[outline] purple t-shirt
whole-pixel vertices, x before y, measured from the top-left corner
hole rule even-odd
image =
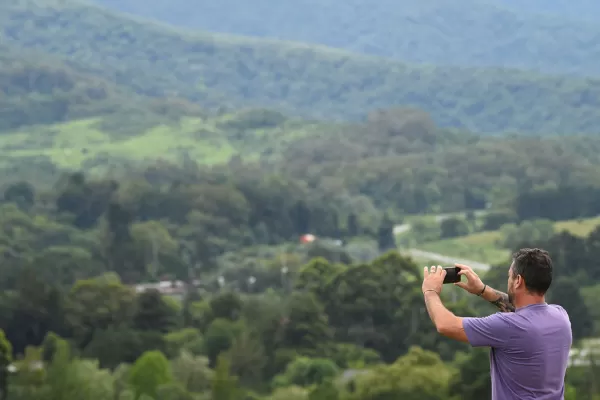
[[[526,306],[509,313],[498,313],[482,318],[463,318],[463,324],[465,332],[470,344],[474,347],[491,347],[490,356],[491,366],[492,400],[563,400],[565,387],[564,382],[572,340],[571,324],[567,312],[560,306],[543,303]]]

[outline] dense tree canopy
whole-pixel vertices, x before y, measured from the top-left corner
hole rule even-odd
[[[6,188],[0,216],[2,255],[0,328],[6,335],[5,364],[14,359],[17,368],[42,362],[44,374],[37,375],[25,368],[10,380],[9,394],[23,400],[63,397],[67,392],[92,398],[201,399],[211,395],[215,398],[240,399],[252,392],[264,399],[296,395],[303,398],[369,399],[376,395],[439,399],[484,399],[490,394],[485,354],[438,336],[426,314],[420,290],[420,269],[412,260],[392,251],[368,262],[359,262],[345,245],[328,245],[325,237],[312,244],[292,245],[307,225],[296,225],[297,203],[284,201],[308,190],[275,178],[252,191],[239,180],[219,173],[188,176],[174,185],[168,185],[170,170],[153,169],[131,175],[131,181],[94,180],[82,174],[71,175],[49,192],[21,182]],[[557,266],[550,300],[564,306],[570,313],[575,339],[585,339],[597,333],[600,318],[591,306],[600,278],[596,270],[598,229],[585,239],[543,228],[549,221],[539,220],[503,226],[514,247],[533,245],[551,249]],[[485,315],[494,309],[450,287],[444,293],[445,301],[458,315]],[[150,288],[136,293],[135,284],[167,277],[179,278],[188,284],[179,297],[170,298]],[[570,390],[589,391],[593,384],[584,374],[585,366],[571,369]],[[306,198],[302,212],[309,215],[327,205],[320,215],[334,215],[343,207],[335,202],[315,203]],[[309,223],[314,232],[325,236],[347,231],[320,217]],[[485,281],[503,289],[506,273],[505,266],[492,270]],[[436,382],[423,383],[423,379],[435,370]],[[549,205],[561,193],[547,191]],[[497,214],[511,215],[510,209]]]

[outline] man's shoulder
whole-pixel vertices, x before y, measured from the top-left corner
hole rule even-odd
[[[566,310],[561,306],[557,304],[544,304],[529,308],[523,313],[514,313],[517,318],[521,314],[521,318],[519,318],[519,322],[525,325],[532,325],[541,326],[570,329],[571,324],[569,316]]]
[[[567,311],[561,306],[557,304],[549,304],[548,306],[553,310],[559,314],[559,315],[563,316],[566,321],[570,323],[570,319]]]
[[[570,323],[568,312],[561,306],[556,304],[547,304],[546,312],[542,311],[545,309],[536,308],[528,310],[524,313],[516,312],[497,312],[486,317],[483,318],[496,323],[511,325],[521,325],[524,320],[528,322],[537,324],[540,319],[547,319],[549,316],[547,312],[549,309],[554,317],[563,317],[565,322]]]
[[[568,320],[568,312],[561,305],[555,304],[545,304],[544,303],[545,307],[537,307],[533,309],[532,308],[533,314],[538,314],[538,313],[544,316],[545,317],[547,317],[549,312],[552,316],[562,316],[567,318]]]
[[[549,307],[567,315],[568,315],[567,311],[561,306],[557,304],[548,304]]]
[[[556,304],[541,303],[543,304],[536,304],[523,307],[523,309],[517,309],[517,311],[513,313],[509,313],[518,316],[522,316],[529,320],[535,320],[560,317],[563,317],[568,320],[569,318],[567,311],[561,306]]]

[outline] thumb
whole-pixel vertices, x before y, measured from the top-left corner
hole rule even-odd
[[[454,284],[454,285],[466,290],[467,288],[467,284],[464,282],[457,282],[455,283]]]

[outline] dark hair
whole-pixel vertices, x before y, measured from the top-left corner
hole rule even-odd
[[[553,264],[550,256],[548,252],[544,250],[536,248],[532,249],[528,248],[523,248],[513,254],[512,275],[515,279],[517,275],[521,275],[525,282],[526,289],[530,292],[542,295],[546,293],[550,286],[552,281],[553,269]]]

